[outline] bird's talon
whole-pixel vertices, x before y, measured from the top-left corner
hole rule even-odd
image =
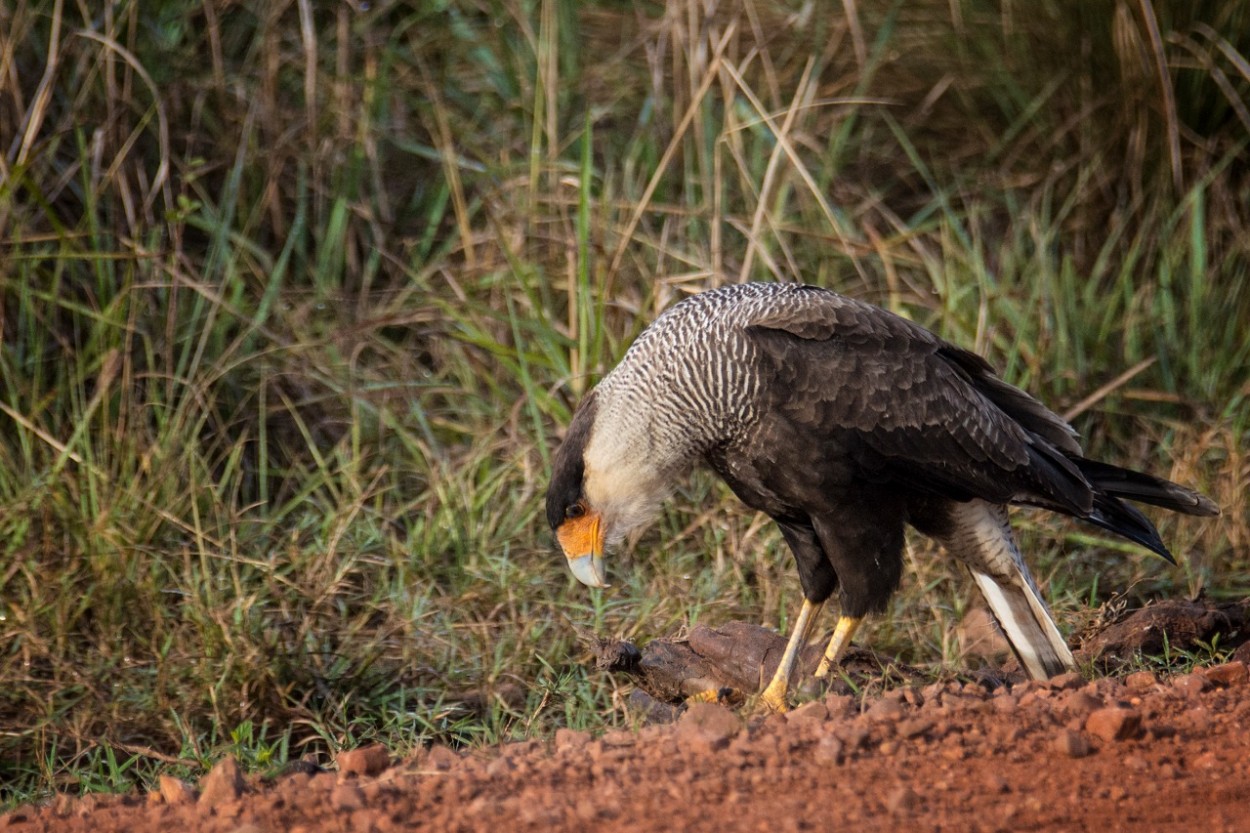
[[[788,699],[784,691],[780,692],[775,690],[771,686],[762,692],[755,704],[753,711],[758,715],[784,714],[790,710]]]
[[[767,700],[762,697],[756,704],[753,713],[759,716],[768,716],[776,714],[784,714],[790,711],[789,705],[784,701]]]

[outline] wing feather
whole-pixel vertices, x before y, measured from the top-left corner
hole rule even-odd
[[[816,290],[788,296],[748,322],[746,328],[770,363],[773,404],[812,436],[837,436],[860,456],[863,467],[953,498],[1026,502],[1083,514],[1091,509],[1092,495],[1089,483],[1068,456],[1081,454],[1073,429],[1031,396],[999,379],[981,357],[950,345],[922,327],[879,308],[831,293]]]

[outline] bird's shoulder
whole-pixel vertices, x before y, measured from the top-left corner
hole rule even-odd
[[[770,332],[783,333],[806,341],[858,343],[900,347],[918,347],[930,352],[945,344],[938,337],[923,327],[883,308],[818,287],[804,285],[792,287],[767,299],[766,303],[753,304],[743,319],[743,327],[748,333],[757,334]]]

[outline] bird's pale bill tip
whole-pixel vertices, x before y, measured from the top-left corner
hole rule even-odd
[[[565,520],[556,531],[557,538],[571,569],[578,580],[587,586],[601,588],[606,587],[606,571],[602,556],[604,549],[604,532],[599,514],[592,509],[576,517]]]
[[[568,563],[575,577],[584,585],[597,588],[606,588],[610,586],[606,582],[606,569],[602,558],[591,553],[583,556],[569,559]]]

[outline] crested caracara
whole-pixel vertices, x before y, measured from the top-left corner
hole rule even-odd
[[[637,338],[622,360],[581,402],[554,460],[546,514],[575,577],[591,587],[606,587],[604,553],[652,517],[658,505],[694,465],[713,469],[744,503],[774,518],[795,559],[805,600],[777,671],[762,696],[764,706],[783,711],[798,649],[808,641],[822,605],[836,592],[841,614],[816,676],[838,662],[864,615],[882,610],[900,581],[905,526],[932,537],[967,567],[1027,673],[1043,679],[1073,668],[1074,660],[1012,537],[1006,508],[1012,504],[1040,507],[1085,520],[1172,559],[1151,522],[1126,499],[1194,515],[1217,515],[1215,503],[1194,491],[1162,479],[1084,458],[1075,430],[1030,395],[1000,379],[983,359],[886,310],[811,286],[754,283],[723,287],[690,297],[665,312]]]

